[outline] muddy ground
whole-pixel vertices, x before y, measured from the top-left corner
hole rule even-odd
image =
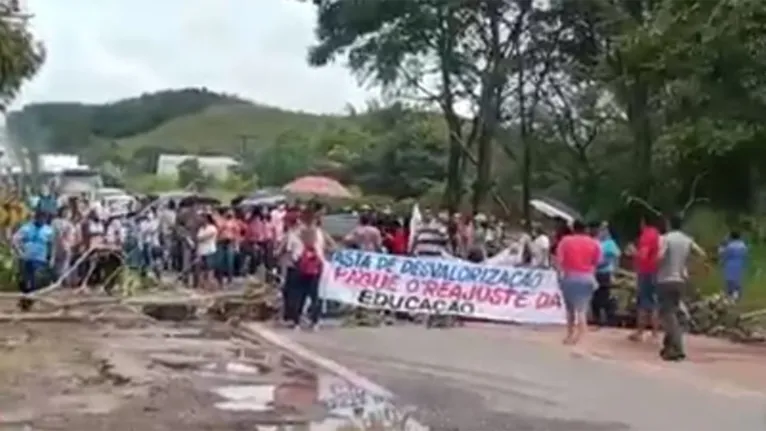
[[[312,364],[302,363],[221,323],[199,321],[180,323],[133,324],[122,327],[104,323],[94,324],[53,322],[47,323],[0,323],[0,430],[146,430],[260,430],[301,428],[275,428],[274,425],[307,424],[325,417],[327,412],[318,401],[317,383],[320,372]],[[264,401],[255,399],[254,393],[269,392]]]

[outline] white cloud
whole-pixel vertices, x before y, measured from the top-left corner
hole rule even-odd
[[[370,96],[341,65],[318,69],[309,67],[306,62],[307,47],[313,42],[314,11],[310,3],[297,0],[28,0],[28,10],[33,14],[33,30],[46,46],[48,57],[39,74],[24,86],[14,108],[30,102],[61,101],[105,102],[167,88],[200,87],[236,94],[258,102],[288,108],[319,112],[339,112],[348,103],[361,104]]]

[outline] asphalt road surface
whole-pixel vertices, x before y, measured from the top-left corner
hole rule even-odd
[[[575,355],[562,347],[547,345],[526,339],[509,337],[507,333],[476,328],[428,329],[413,326],[375,328],[327,328],[315,333],[289,332],[284,334],[317,353],[355,370],[396,394],[402,402],[418,409],[418,419],[434,431],[532,430],[549,431],[597,431],[604,430],[677,431],[766,430],[766,397],[759,393],[733,394],[710,390],[676,379],[664,371],[654,373],[640,372],[622,364]]]

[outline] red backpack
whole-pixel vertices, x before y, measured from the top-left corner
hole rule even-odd
[[[297,267],[300,273],[304,275],[317,276],[321,274],[323,263],[322,259],[314,245],[304,245],[304,248],[297,262]]]

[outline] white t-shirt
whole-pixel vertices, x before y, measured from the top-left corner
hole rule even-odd
[[[158,216],[159,220],[159,225],[160,229],[163,234],[170,234],[176,222],[176,214],[175,210],[165,208],[160,211]]]
[[[530,249],[531,257],[531,266],[549,266],[550,249],[551,245],[550,240],[546,234],[539,235],[532,241]]]
[[[218,230],[214,224],[208,224],[199,229],[198,235],[198,243],[197,250],[198,256],[207,256],[216,253],[217,249],[217,240]]]
[[[140,238],[142,243],[156,246],[160,246],[159,235],[159,222],[157,218],[150,216],[140,222],[138,227],[139,231]]]

